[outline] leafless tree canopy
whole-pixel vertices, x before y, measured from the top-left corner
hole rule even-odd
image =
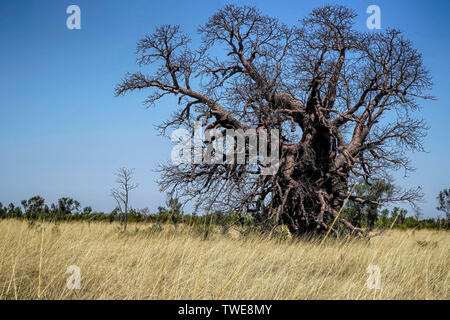
[[[432,98],[423,93],[431,87],[429,72],[423,66],[421,56],[397,29],[383,32],[360,32],[353,29],[356,14],[344,6],[327,6],[314,10],[296,26],[288,26],[254,8],[229,5],[220,10],[198,29],[202,40],[199,49],[192,49],[191,39],[176,26],[164,25],[137,43],[137,63],[145,71],[128,74],[116,88],[116,96],[138,89],[151,89],[145,104],[152,104],[166,95],[177,95],[179,107],[168,121],[160,125],[162,135],[169,128],[193,128],[194,121],[201,121],[206,128],[227,129],[280,129],[280,167],[276,175],[260,175],[261,165],[240,164],[217,164],[163,165],[160,185],[165,189],[171,188],[179,196],[194,200],[206,209],[227,209],[242,213],[265,212],[271,221],[287,224],[294,233],[327,230],[343,202],[352,179],[362,177],[368,182],[387,176],[389,170],[412,169],[404,152],[423,150],[422,141],[427,129],[423,120],[413,118],[414,113],[419,109],[418,98]],[[411,190],[402,194],[395,192],[397,199],[413,200],[418,193]],[[342,222],[352,231],[363,232],[343,219]]]

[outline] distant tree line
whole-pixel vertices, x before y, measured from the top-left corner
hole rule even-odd
[[[47,205],[43,197],[35,196],[29,199],[21,201],[21,206],[16,206],[12,203],[5,207],[0,201],[0,219],[9,219],[13,218],[31,221],[46,221],[50,222],[67,221],[92,221],[117,222],[124,223],[122,215],[118,207],[108,213],[94,211],[90,206],[82,207],[78,201],[68,197],[60,198],[55,204]],[[176,225],[182,223],[200,227],[215,225],[221,226],[225,232],[231,226],[247,227],[247,229],[264,230],[265,226],[264,221],[261,217],[265,216],[263,211],[248,215],[242,216],[236,213],[225,213],[220,211],[199,215],[195,213],[187,214],[183,212],[182,205],[177,198],[168,197],[165,206],[159,206],[157,212],[151,214],[149,208],[139,209],[130,208],[127,218],[128,222],[145,222],[160,225],[169,223]],[[420,219],[420,215],[408,216],[408,210],[396,207],[389,211],[388,209],[379,210],[372,204],[362,204],[352,200],[341,213],[359,227],[371,229],[376,228],[388,228],[407,229],[411,228],[445,230],[449,230],[448,207],[450,192],[445,190],[438,196],[439,208],[447,215],[443,218],[432,218]],[[370,193],[375,189],[379,190],[380,186],[370,188],[361,184],[357,189],[357,194]]]
[[[388,182],[382,180],[378,180],[372,184],[368,184],[362,181],[355,186],[355,193],[343,211],[342,216],[349,220],[353,225],[370,230],[377,228],[396,228],[405,229],[414,228],[421,229],[425,228],[430,229],[449,229],[449,220],[450,196],[450,189],[442,190],[437,199],[439,204],[437,209],[445,213],[445,217],[429,218],[421,219],[422,215],[420,209],[413,204],[414,214],[407,217],[408,212],[407,210],[396,206],[391,210],[379,208],[380,199],[389,199],[395,190],[395,186]],[[359,200],[364,199],[364,201]]]

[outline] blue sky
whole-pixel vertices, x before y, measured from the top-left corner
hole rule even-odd
[[[126,72],[139,70],[135,64],[135,45],[138,40],[161,24],[178,24],[196,40],[196,28],[219,8],[234,1],[202,0],[134,1],[79,0],[63,1],[24,1],[2,0],[0,6],[0,199],[3,204],[11,202],[17,203],[38,193],[50,203],[63,196],[70,196],[98,210],[110,211],[115,204],[109,193],[114,184],[113,171],[122,166],[137,168],[135,177],[140,186],[133,194],[131,200],[134,207],[148,207],[153,211],[166,200],[164,193],[160,193],[155,181],[159,175],[153,172],[158,163],[169,161],[171,146],[168,140],[158,136],[154,126],[167,118],[175,106],[176,100],[166,99],[155,108],[147,109],[142,105],[146,93],[138,93],[115,98],[112,90]],[[449,64],[450,1],[331,1],[282,0],[278,1],[239,1],[240,4],[251,4],[289,24],[294,24],[314,8],[329,3],[343,3],[358,12],[357,27],[363,30],[367,19],[366,8],[373,3],[381,7],[381,28],[394,27],[403,31],[423,55],[425,64],[431,71],[435,85],[431,93],[439,100],[423,102],[422,115],[431,127],[425,145],[429,153],[411,154],[412,163],[417,169],[406,180],[401,172],[395,174],[397,184],[406,187],[421,185],[425,194],[425,202],[421,205],[426,216],[437,216],[435,197],[440,190],[450,186],[450,156],[449,129],[450,111]],[[81,30],[67,30],[66,25],[66,9],[71,3],[81,7]]]

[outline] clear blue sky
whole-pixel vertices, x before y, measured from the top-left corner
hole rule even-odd
[[[70,196],[97,210],[111,211],[115,204],[108,192],[114,185],[113,173],[119,166],[136,167],[136,180],[141,185],[132,195],[132,205],[139,208],[148,207],[153,211],[164,202],[165,196],[159,191],[155,181],[158,175],[153,172],[157,164],[169,161],[171,145],[168,140],[158,136],[153,126],[166,119],[175,106],[175,100],[166,100],[155,108],[147,109],[141,104],[146,94],[139,93],[117,98],[113,97],[113,89],[127,71],[137,71],[134,54],[136,41],[162,24],[178,24],[195,39],[197,27],[219,8],[230,1],[207,0],[129,1],[83,0],[31,1],[1,0],[0,6],[0,201],[4,204],[11,202],[19,204],[20,200],[39,194],[50,203],[63,196]],[[358,12],[358,28],[365,29],[366,8],[373,3],[381,7],[381,28],[394,27],[403,30],[405,34],[423,54],[425,63],[430,68],[435,84],[432,94],[439,100],[423,102],[423,115],[431,127],[426,142],[428,153],[410,155],[417,170],[405,180],[400,172],[395,175],[398,184],[406,187],[421,185],[426,195],[422,206],[427,216],[437,216],[435,197],[440,189],[450,186],[449,102],[450,98],[449,75],[450,1],[365,1],[361,0],[341,1],[272,0],[268,1],[238,1],[242,4],[251,4],[289,24],[293,24],[314,8],[329,3],[344,3]],[[66,25],[66,9],[71,3],[81,7],[81,30],[67,30]]]

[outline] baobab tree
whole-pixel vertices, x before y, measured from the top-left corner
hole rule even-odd
[[[343,6],[326,6],[314,10],[296,26],[288,26],[252,7],[228,5],[214,14],[198,31],[201,37],[199,48],[193,48],[190,37],[181,31],[179,26],[163,25],[137,43],[137,64],[142,70],[127,74],[115,90],[117,96],[136,90],[149,89],[149,95],[145,103],[151,105],[167,95],[176,96],[179,106],[170,119],[158,127],[163,136],[168,129],[187,128],[194,131],[194,123],[199,120],[205,129],[228,130],[279,130],[279,167],[275,174],[262,174],[265,163],[224,163],[220,164],[196,163],[167,164],[161,167],[160,187],[209,210],[219,209],[248,214],[264,212],[271,223],[288,225],[293,234],[328,231],[355,180],[362,178],[368,183],[388,177],[389,170],[412,170],[405,151],[421,151],[427,127],[423,120],[414,118],[415,111],[419,110],[418,100],[432,98],[425,93],[431,86],[430,74],[423,65],[421,56],[397,29],[380,32],[361,32],[354,29],[355,12]],[[385,201],[414,201],[420,194],[418,189],[404,190],[395,189]],[[365,233],[344,219],[339,221],[352,232]],[[350,200],[364,202],[372,200],[350,195]]]
[[[133,183],[132,180],[134,172],[134,169],[129,169],[122,167],[115,172],[116,178],[116,183],[118,184],[118,188],[111,189],[111,195],[116,201],[118,208],[122,214],[123,218],[124,228],[125,232],[127,228],[127,221],[129,205],[129,193],[138,187],[138,184]]]

